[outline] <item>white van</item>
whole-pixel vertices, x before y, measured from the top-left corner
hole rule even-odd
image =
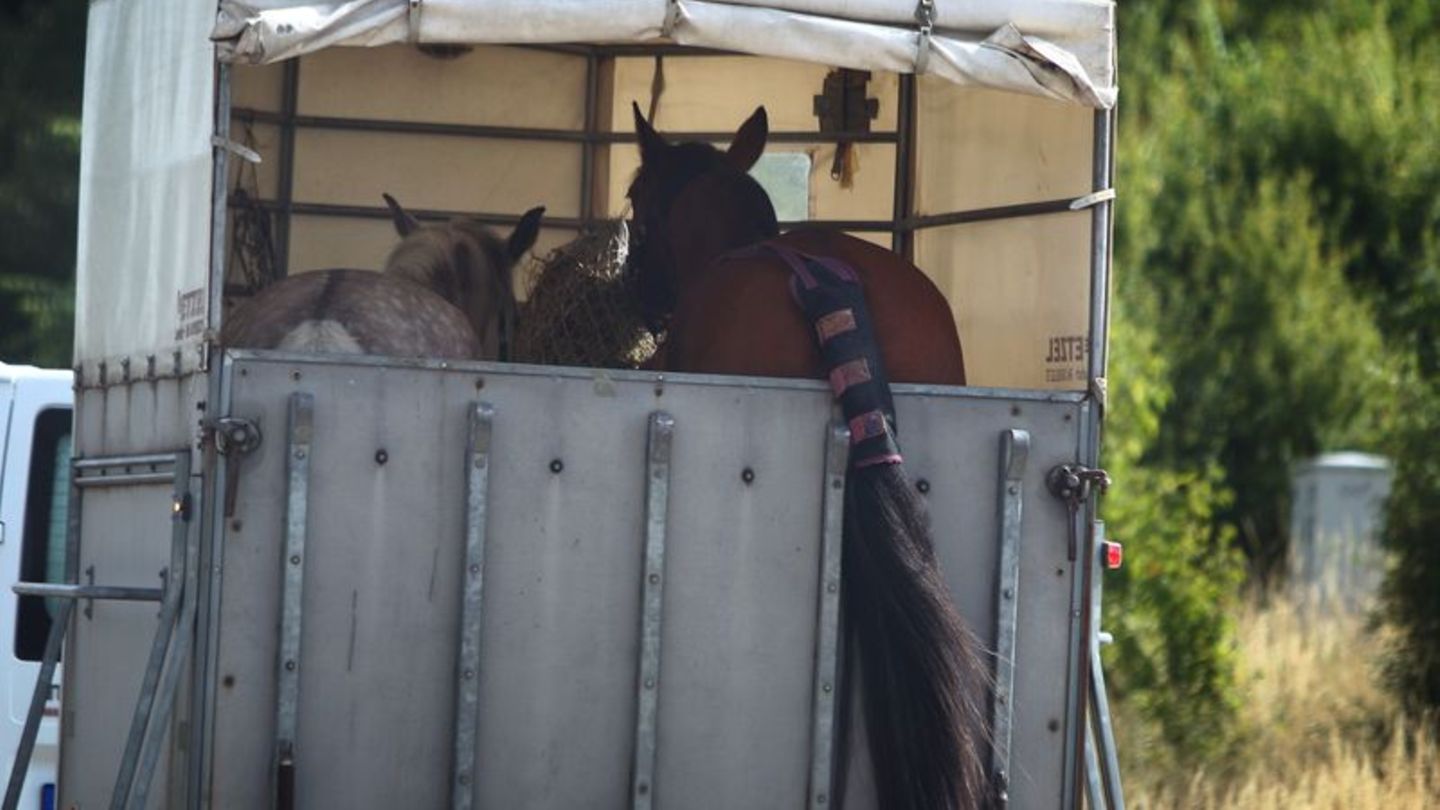
[[[0,634],[6,654],[0,655],[0,687],[3,691],[4,715],[0,727],[0,761],[13,761],[29,707],[55,606],[38,597],[19,597],[8,586],[17,581],[62,581],[67,520],[72,419],[72,372],[0,363],[0,585]],[[58,745],[59,682],[57,678],[44,712],[30,769],[17,807],[53,809]]]

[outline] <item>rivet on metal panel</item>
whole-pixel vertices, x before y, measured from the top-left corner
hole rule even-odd
[[[1047,730],[1053,733],[1059,731],[1060,725],[1059,720],[1055,718],[1050,718],[1047,723]]]
[[[471,564],[469,567],[469,571],[472,575],[480,573],[480,566],[477,564]]]
[[[1011,416],[1017,416],[1021,415],[1021,410],[1020,406],[1016,405],[1012,405],[1011,410]]]
[[[243,523],[240,519],[236,519],[231,521],[230,526],[231,530],[235,532],[241,531],[243,527]]]
[[[290,374],[292,381],[299,381],[301,378],[301,372],[298,370],[292,370]]]
[[[476,379],[474,386],[477,391],[482,390],[485,386],[485,381],[483,377]]]
[[[747,467],[742,470],[741,477],[742,481],[747,485],[751,484],[755,479],[755,473],[753,469],[749,467]]]
[[[303,449],[296,449],[294,452],[294,457],[301,460],[305,459],[307,455],[306,451]]]
[[[549,464],[549,468],[552,473],[557,474],[561,473],[564,468],[564,464],[562,460],[558,458],[554,458]]]
[[[651,585],[660,583],[660,578],[659,574],[655,573],[651,573],[648,578]]]
[[[375,460],[377,464],[382,465],[386,464],[388,461],[388,452],[383,449],[378,449],[375,454]]]
[[[297,665],[294,660],[287,660],[285,663],[285,669],[288,671],[294,671]]]
[[[922,478],[916,481],[916,489],[922,494],[929,494],[931,487],[930,482],[926,479]]]
[[[289,562],[293,565],[299,565],[301,561],[301,557],[298,555],[293,555],[289,558]]]

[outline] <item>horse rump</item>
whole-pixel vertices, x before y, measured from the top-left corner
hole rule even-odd
[[[937,565],[926,509],[900,464],[876,464],[852,469],[846,484],[843,540],[846,635],[861,668],[863,711],[879,806],[887,810],[965,810],[993,806],[994,796],[985,764],[989,735],[981,700],[989,681],[977,640],[954,609]]]

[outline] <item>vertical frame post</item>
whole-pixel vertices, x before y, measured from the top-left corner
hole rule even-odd
[[[998,790],[998,803],[1002,806],[1008,804],[1009,764],[1012,732],[1015,659],[1017,648],[1017,623],[1023,507],[1023,481],[1030,445],[1030,434],[1026,430],[1008,429],[1000,435],[998,517],[1000,550],[998,568],[996,602],[996,665],[991,717],[992,741],[991,771]]]
[[[289,250],[293,200],[295,143],[296,137],[300,63],[298,57],[283,62],[280,136],[278,170],[278,218],[275,224],[275,259],[282,278],[289,275]]]
[[[674,427],[674,418],[666,412],[658,411],[650,414],[646,449],[645,534],[641,589],[641,620],[631,804],[632,810],[650,810],[653,804],[656,757],[656,736],[661,668],[661,642],[665,546],[667,529],[669,484]]]
[[[287,449],[287,493],[285,519],[284,557],[281,561],[281,590],[280,635],[277,658],[277,695],[274,761],[276,805],[283,810],[294,806],[294,782],[297,753],[296,749],[301,655],[303,593],[308,514],[308,487],[313,431],[313,395],[296,391],[289,398]]]
[[[833,794],[833,779],[840,634],[840,601],[843,543],[844,493],[848,468],[850,431],[842,421],[830,425],[827,431],[822,501],[821,559],[817,606],[816,641],[812,706],[811,761],[808,801],[811,808],[827,807]]]
[[[914,210],[913,187],[915,172],[916,75],[902,73],[899,77],[897,108],[897,129],[893,211],[892,250],[907,260],[914,260],[914,233],[911,218]]]
[[[470,810],[475,804],[475,786],[478,781],[475,771],[479,718],[479,686],[481,650],[484,562],[487,531],[489,461],[494,407],[481,401],[470,406],[466,461],[465,566],[462,575],[462,609],[456,679],[456,706],[454,748],[455,761],[451,791],[451,807],[455,810]]]

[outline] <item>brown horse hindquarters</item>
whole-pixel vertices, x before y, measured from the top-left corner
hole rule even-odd
[[[775,255],[759,254],[728,257],[713,264],[681,289],[666,345],[666,366],[669,370],[741,375],[821,378],[824,374],[813,330],[801,314],[789,290],[791,270]],[[964,385],[965,376],[962,350],[951,309],[940,291],[919,269],[883,248],[844,234],[814,230],[791,231],[775,241],[805,253],[837,259],[855,268],[861,278],[883,359],[892,382]]]
[[[438,295],[416,284],[372,271],[339,269],[308,272],[292,276],[265,288],[227,318],[221,340],[226,347],[292,350],[306,352],[345,353],[424,358],[469,359],[480,357],[480,344],[464,313]]]

